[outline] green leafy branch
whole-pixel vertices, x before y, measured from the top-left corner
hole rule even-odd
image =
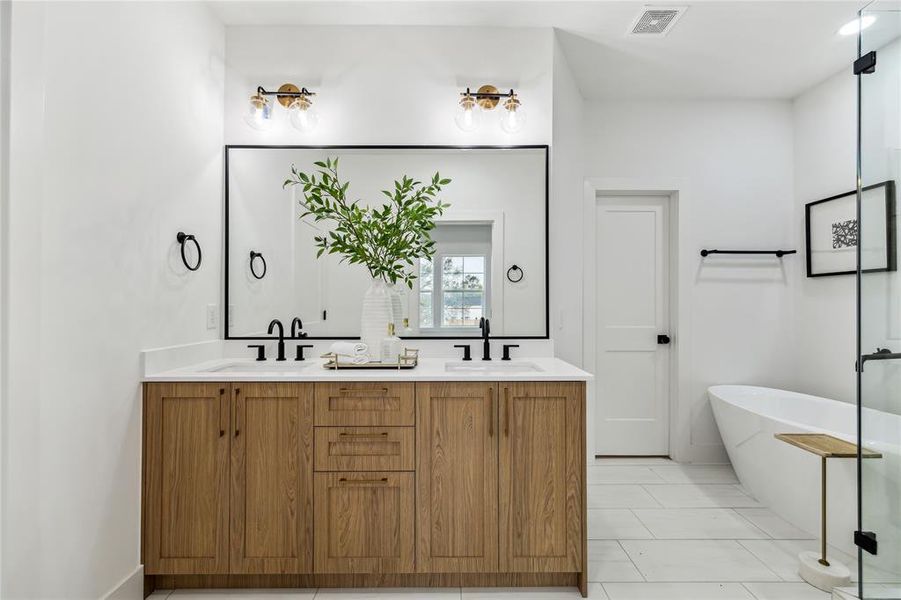
[[[349,201],[346,197],[350,182],[341,182],[338,172],[338,157],[313,163],[319,169],[309,174],[300,171],[292,165],[290,178],[285,181],[283,187],[302,186],[303,199],[298,202],[304,210],[300,218],[312,217],[315,223],[329,221],[332,227],[323,235],[314,237],[318,258],[325,253],[342,255],[341,261],[365,266],[371,276],[392,283],[403,281],[410,289],[416,277],[411,271],[417,259],[429,259],[435,254],[435,243],[428,234],[435,226],[435,220],[450,205],[441,202],[437,197],[443,186],[452,182],[436,173],[428,184],[405,176],[394,182],[394,190],[381,190],[391,200],[379,207],[362,205],[360,200]]]

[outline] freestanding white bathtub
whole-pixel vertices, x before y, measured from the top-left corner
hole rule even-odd
[[[800,432],[823,432],[856,443],[856,405],[808,395],[768,388],[737,385],[721,385],[708,388],[708,394],[719,430],[737,476],[747,491],[776,514],[813,536],[818,537],[820,528],[820,458],[774,438],[775,433]],[[827,490],[828,508],[827,536],[830,544],[854,555],[853,533],[856,528],[857,512],[856,459],[831,459],[828,464]],[[881,413],[892,419],[901,421],[897,416]]]

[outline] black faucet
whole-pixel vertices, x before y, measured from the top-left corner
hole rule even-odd
[[[305,338],[309,335],[307,333],[302,331],[303,327],[302,321],[297,317],[295,317],[292,322],[291,329],[291,338]]]
[[[273,330],[277,325],[279,338],[278,345],[278,352],[277,361],[285,361],[286,359],[285,355],[284,328],[282,323],[278,319],[274,319],[269,323],[268,332],[271,336]]]
[[[483,341],[483,354],[482,361],[491,361],[489,337],[490,329],[490,324],[488,319],[481,317],[479,323],[481,334]]]

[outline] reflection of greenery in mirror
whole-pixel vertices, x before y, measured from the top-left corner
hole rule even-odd
[[[338,157],[313,163],[319,169],[310,175],[292,166],[291,177],[284,182],[284,187],[302,186],[303,199],[299,201],[305,211],[300,218],[311,216],[315,222],[328,221],[334,225],[326,234],[314,238],[318,258],[324,253],[342,255],[341,261],[366,266],[371,277],[391,283],[402,281],[410,288],[416,276],[412,271],[417,258],[428,262],[435,252],[435,243],[428,234],[435,226],[435,218],[441,215],[449,205],[441,202],[436,196],[451,180],[441,178],[437,171],[427,185],[405,175],[394,183],[394,190],[381,191],[391,200],[380,207],[361,204],[361,200],[348,201],[347,196],[349,182],[341,182],[338,172]]]
[[[420,260],[420,328],[478,328],[479,319],[487,314],[486,255],[440,255],[431,260]],[[441,273],[440,284],[436,286],[434,272],[439,264]],[[440,321],[435,322],[435,314],[440,315]]]

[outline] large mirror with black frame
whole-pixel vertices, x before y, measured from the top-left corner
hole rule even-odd
[[[428,183],[436,172],[451,181],[440,190],[440,201],[448,206],[428,234],[435,243],[433,257],[415,260],[406,267],[414,277],[411,288],[399,281],[391,290],[403,316],[400,337],[439,338],[478,337],[480,317],[490,318],[492,337],[543,338],[548,337],[548,146],[486,147],[371,147],[226,146],[226,259],[225,294],[227,310],[226,339],[270,337],[266,330],[273,317],[287,323],[297,316],[311,339],[354,338],[360,336],[362,299],[372,279],[365,267],[342,260],[341,254],[318,253],[316,238],[329,235],[331,223],[304,216],[304,185],[283,187],[293,172],[315,173],[315,163],[338,159],[340,179],[348,185],[346,196],[362,206],[380,206],[387,200],[382,190],[394,191],[395,181],[407,176]]]

